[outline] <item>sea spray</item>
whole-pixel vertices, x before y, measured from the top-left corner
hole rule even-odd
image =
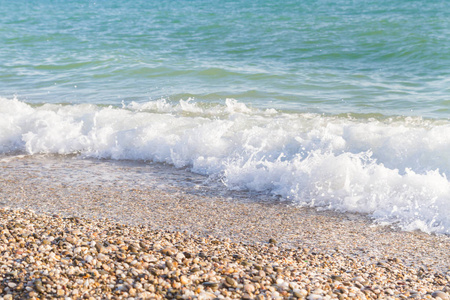
[[[33,106],[15,99],[0,98],[0,151],[4,154],[21,153],[30,154],[53,153],[61,155],[76,154],[81,157],[162,162],[178,167],[186,167],[194,172],[220,179],[229,189],[257,191],[278,196],[295,204],[336,210],[366,213],[379,222],[394,223],[406,230],[419,229],[428,232],[450,233],[450,184],[447,178],[450,173],[450,121],[423,119],[419,117],[360,117],[294,113],[251,108],[233,99],[213,105],[188,100],[176,102],[162,100],[139,103],[134,102],[117,106],[101,106],[90,104],[67,105],[51,104]]]

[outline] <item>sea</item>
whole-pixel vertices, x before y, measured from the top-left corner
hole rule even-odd
[[[290,205],[364,214],[373,219],[374,224],[391,224],[408,231],[419,230],[429,233],[450,234],[450,8],[448,1],[389,0],[291,0],[283,1],[253,0],[249,1],[207,0],[166,1],[132,0],[65,1],[59,0],[0,0],[0,154],[1,158],[55,156],[78,160],[131,161],[139,165],[156,164],[166,165],[175,174],[181,169],[232,192],[267,195]]]

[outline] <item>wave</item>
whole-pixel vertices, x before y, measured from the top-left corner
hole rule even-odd
[[[338,115],[334,116],[306,113],[287,113],[270,109],[262,110],[249,107],[233,99],[228,99],[222,104],[199,103],[191,100],[172,102],[164,100],[125,104],[120,107],[85,104],[74,105],[48,104],[33,106],[15,99],[0,98],[0,153],[9,154],[20,152],[33,155],[38,153],[77,154],[81,157],[153,161],[167,163],[179,168],[186,167],[192,171],[220,180],[230,189],[258,191],[276,195],[297,205],[369,214],[378,223],[396,224],[403,229],[450,234],[450,183],[447,178],[450,174],[450,122],[446,120],[428,120],[417,117],[398,117]]]

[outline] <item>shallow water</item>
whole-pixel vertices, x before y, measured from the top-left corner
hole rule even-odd
[[[385,115],[411,115],[448,119],[449,107],[450,33],[449,7],[445,1],[351,1],[347,0],[306,2],[300,1],[277,2],[262,0],[247,2],[193,1],[186,2],[170,1],[161,2],[112,0],[108,1],[73,1],[69,3],[61,1],[1,1],[3,17],[0,21],[0,40],[4,48],[0,54],[1,96],[11,98],[15,93],[20,99],[34,103],[80,103],[115,104],[123,102],[156,100],[164,97],[176,101],[191,97],[206,103],[215,103],[232,98],[259,108],[273,108],[305,112],[346,113],[379,113]]]

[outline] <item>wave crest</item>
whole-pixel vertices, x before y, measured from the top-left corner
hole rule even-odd
[[[187,167],[194,172],[219,178],[231,189],[245,189],[278,195],[297,204],[337,210],[367,213],[378,222],[396,223],[406,230],[420,229],[429,232],[450,233],[450,184],[447,178],[450,173],[450,123],[446,121],[424,120],[420,118],[392,118],[384,120],[278,112],[274,110],[258,110],[232,99],[226,100],[224,104],[208,105],[189,100],[173,103],[163,100],[129,104],[122,107],[103,107],[89,104],[73,105],[46,104],[42,106],[33,107],[16,99],[0,98],[0,152],[6,154],[14,152],[71,154],[76,153],[84,157],[154,161],[168,163],[178,167]]]

